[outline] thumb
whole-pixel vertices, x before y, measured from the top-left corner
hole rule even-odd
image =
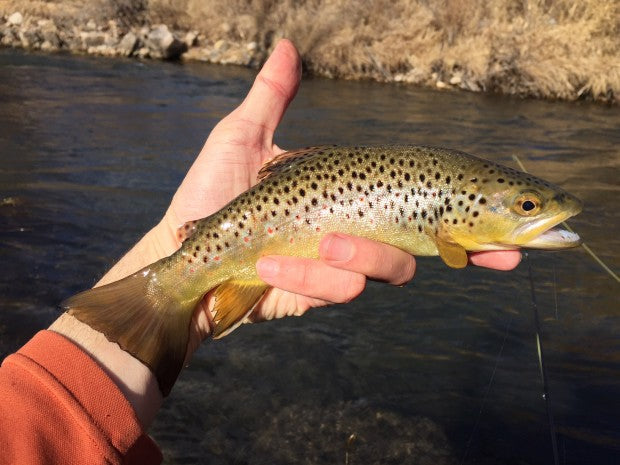
[[[239,108],[239,116],[265,128],[267,134],[272,135],[282,118],[289,104],[297,92],[301,76],[301,61],[298,53],[293,43],[286,39],[282,39],[278,43],[256,78],[252,87],[247,96]]]

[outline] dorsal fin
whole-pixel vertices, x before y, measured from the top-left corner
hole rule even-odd
[[[277,155],[263,165],[257,175],[257,181],[261,181],[272,174],[280,171],[294,162],[299,161],[336,146],[314,146],[302,149],[285,152]]]

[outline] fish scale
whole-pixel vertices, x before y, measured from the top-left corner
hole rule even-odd
[[[258,276],[255,265],[259,257],[272,254],[317,258],[320,239],[329,232],[346,233],[386,243],[415,255],[439,255],[446,264],[455,268],[467,266],[467,251],[514,249],[519,247],[564,248],[579,244],[577,235],[545,234],[550,228],[580,211],[581,203],[575,197],[539,178],[456,150],[421,146],[338,147],[314,147],[278,155],[260,170],[257,184],[209,217],[186,224],[178,233],[183,245],[176,253],[123,280],[78,294],[63,303],[68,312],[105,335],[148,365],[155,372],[163,392],[169,391],[181,367],[187,345],[189,325],[195,306],[211,290],[215,296],[213,337],[222,337],[240,325],[269,287]],[[135,324],[129,328],[118,321],[131,321]]]

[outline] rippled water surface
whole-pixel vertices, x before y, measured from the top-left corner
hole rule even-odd
[[[371,282],[363,296],[351,304],[313,311],[304,317],[244,327],[222,341],[205,344],[182,375],[151,431],[163,450],[167,463],[252,464],[318,463],[505,464],[552,464],[553,458],[550,424],[540,380],[527,261],[510,274],[480,269],[450,270],[436,258],[419,259],[416,280],[402,289]],[[26,54],[0,50],[0,353],[2,357],[16,349],[57,317],[56,305],[67,296],[93,284],[115,260],[161,217],[174,191],[214,124],[241,100],[255,74],[246,69]],[[306,79],[277,135],[277,143],[287,148],[326,143],[419,143],[457,148],[514,166],[515,153],[530,171],[560,185],[585,200],[585,211],[570,223],[613,270],[619,270],[620,110],[598,105],[530,101],[462,93],[439,93],[407,87]],[[620,287],[582,249],[558,253],[532,252],[529,256],[538,303],[549,386],[550,411],[557,431],[558,461],[564,464],[620,464]]]

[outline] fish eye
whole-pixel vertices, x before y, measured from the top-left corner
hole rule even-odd
[[[527,200],[522,203],[521,207],[524,211],[528,212],[536,208],[536,204],[530,200]]]
[[[513,208],[519,215],[526,216],[532,216],[536,214],[540,211],[541,205],[541,200],[535,193],[527,192],[520,195],[516,200]]]

